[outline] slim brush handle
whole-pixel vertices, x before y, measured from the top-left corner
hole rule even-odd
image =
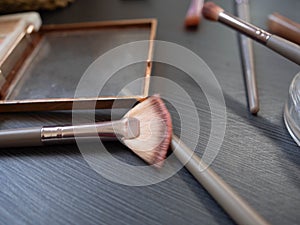
[[[269,48],[275,51],[281,55],[300,65],[300,46],[287,40],[275,35],[271,35],[266,44]]]
[[[269,224],[252,208],[221,178],[184,144],[179,138],[173,135],[171,143],[171,146],[175,154],[179,160],[183,163],[188,162],[184,165],[190,172],[198,181],[223,208],[232,218],[237,223],[243,225],[265,225]]]
[[[0,148],[15,147],[39,146],[43,145],[41,139],[41,128],[28,128],[24,129],[17,129],[5,130],[0,132]]]
[[[243,71],[245,79],[246,87],[247,91],[248,103],[250,111],[252,114],[256,114],[259,110],[259,104],[258,93],[256,83],[256,78],[254,64],[254,58],[252,40],[249,38],[241,34],[239,34],[239,38],[241,50],[242,61],[243,67]],[[248,0],[236,0],[236,4],[237,12],[238,17],[248,22],[250,21],[250,17]]]
[[[300,46],[294,43],[267,32],[230,14],[222,11],[218,15],[218,21],[242,33],[260,43],[265,45],[274,51],[278,53],[296,63],[300,66]]]
[[[300,44],[300,24],[293,21],[283,16],[278,13],[274,13],[271,15],[269,15],[268,20],[268,25],[269,29],[272,33],[285,38],[295,43]]]
[[[254,66],[254,62],[253,51],[252,42],[250,39],[243,35],[240,36],[241,49],[243,65],[243,71],[245,79],[247,92],[248,102],[250,111],[252,114],[256,114],[259,110],[259,103],[257,87],[256,82],[256,78]]]
[[[136,138],[139,134],[139,120],[132,118],[123,118],[123,119],[116,121],[103,122],[99,123],[70,126],[60,126],[46,127],[34,128],[16,129],[6,130],[0,131],[0,148],[15,147],[40,146],[46,144],[58,144],[71,143],[75,141],[75,138],[79,138],[86,141],[91,141],[96,138],[97,139],[99,138],[107,140],[116,139],[117,136],[127,139]]]

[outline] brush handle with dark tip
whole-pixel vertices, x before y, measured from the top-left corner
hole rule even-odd
[[[171,143],[171,146],[176,156],[182,163],[186,163],[185,166],[189,171],[198,181],[210,194],[219,204],[231,217],[237,224],[244,225],[266,225],[270,224],[266,221],[252,208],[220,177],[209,167],[192,151],[177,137],[173,135]]]
[[[39,146],[43,145],[42,141],[41,140],[41,129],[43,128],[25,128],[21,129],[15,129],[5,130],[0,132],[0,148],[15,147]]]
[[[300,46],[294,43],[275,35],[271,35],[266,44],[269,48],[275,51],[281,55],[300,65]]]
[[[262,29],[259,28],[241,19],[223,11],[218,14],[218,21],[238,31],[260,43],[265,45],[274,51],[292,61],[300,65],[300,46],[294,43],[287,40],[271,34]]]

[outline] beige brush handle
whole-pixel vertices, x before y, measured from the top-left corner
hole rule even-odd
[[[266,46],[267,46],[274,51],[290,60],[300,65],[300,46],[283,38],[276,35],[271,35],[266,44]]]
[[[182,163],[186,163],[185,166],[190,172],[198,181],[223,208],[231,217],[237,224],[244,225],[265,225],[269,224],[252,208],[220,177],[209,167],[192,151],[177,137],[173,134],[171,146],[176,156]]]
[[[139,136],[139,120],[132,118],[124,118],[120,120],[104,122],[92,124],[88,124],[69,126],[55,126],[49,127],[29,128],[25,128],[5,130],[0,131],[0,148],[15,147],[40,146],[46,144],[61,144],[74,142],[76,138],[87,141],[91,141],[99,138],[99,137],[103,140],[116,140],[117,135],[122,138],[129,139]]]
[[[24,128],[22,129],[18,129],[2,130],[0,133],[0,148],[15,147],[39,146],[43,145],[42,141],[41,140],[41,128]]]
[[[277,35],[285,38],[291,41],[300,45],[300,24],[293,21],[283,16],[278,13],[274,13],[268,16],[268,27],[271,32]]]
[[[23,128],[4,130],[0,131],[0,148],[23,147],[28,147],[48,145],[59,144],[63,144],[75,142],[75,134],[74,129],[78,129],[76,133],[76,137],[86,140],[92,141],[96,137],[95,134],[93,125],[86,125],[82,126],[77,126],[76,128],[73,126],[63,126],[43,127]],[[101,138],[103,138],[103,133],[105,133],[104,138],[107,138],[112,131],[111,125],[105,123],[98,127],[99,133]],[[115,134],[113,137],[115,138]]]

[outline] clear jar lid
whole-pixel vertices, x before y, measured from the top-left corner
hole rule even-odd
[[[289,93],[288,100],[285,106],[284,113],[284,119],[287,129],[292,137],[296,143],[300,146],[300,71],[294,78],[291,83],[289,90]]]

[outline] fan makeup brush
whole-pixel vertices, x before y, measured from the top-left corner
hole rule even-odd
[[[101,123],[90,125],[78,125],[76,128],[81,131],[79,136],[84,137],[90,137],[92,128],[98,127],[98,135],[102,137],[102,133],[115,135],[122,135],[121,141],[141,158],[147,162],[157,167],[161,167],[170,145],[175,155],[182,163],[186,163],[185,166],[198,181],[237,223],[249,225],[251,224],[264,225],[269,224],[253,209],[224,181],[176,136],[172,134],[172,125],[171,116],[162,100],[157,95],[153,95],[140,103],[132,109],[119,121]],[[41,128],[19,129],[0,131],[0,147],[10,147],[40,145],[58,143],[75,140],[75,126],[61,126],[59,127],[52,127],[51,130],[45,127]],[[45,141],[45,136],[47,136],[48,141]]]
[[[96,138],[111,138],[115,139],[117,137],[129,148],[137,155],[149,164],[153,164],[157,167],[161,166],[166,155],[171,140],[172,128],[171,118],[163,102],[159,96],[154,95],[140,103],[128,112],[125,115],[121,120],[82,125],[68,126],[58,126],[48,127],[13,129],[0,131],[0,148],[14,147],[41,146],[51,144],[59,144],[75,142],[75,138],[86,141],[91,141]],[[97,132],[95,135],[95,129]]]
[[[264,45],[281,55],[299,65],[300,65],[300,46],[296,44],[278,36],[272,34],[251,24],[244,21],[226,12],[219,6],[212,2],[206,2],[203,8],[202,13],[205,18],[212,21],[217,21],[224,24],[237,31],[243,34]]]

